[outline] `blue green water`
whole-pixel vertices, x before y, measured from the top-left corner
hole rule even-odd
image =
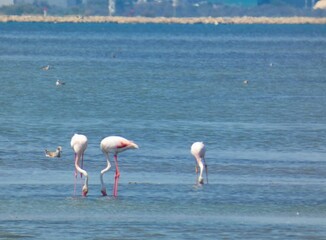
[[[326,107],[326,25],[157,25],[5,23],[0,26],[0,239],[251,239],[326,239]],[[121,173],[118,198],[112,198],[114,167],[104,176],[109,196],[101,197],[99,173],[107,164],[99,146],[100,141],[108,135],[120,135],[136,142],[141,148],[119,154],[119,165]],[[77,192],[74,196],[74,163],[70,140],[74,133],[85,134],[89,140],[84,165],[89,174],[89,195],[85,198],[81,196],[82,180],[78,179]],[[190,145],[196,141],[204,141],[207,149],[206,160],[209,172],[209,184],[195,186],[195,162],[190,153]],[[54,150],[60,144],[64,150],[60,159],[49,159],[44,156],[44,149]],[[56,79],[66,82],[65,86],[55,87]],[[41,67],[50,64],[50,69],[44,72]]]

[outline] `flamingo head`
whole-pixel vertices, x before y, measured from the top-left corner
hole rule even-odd
[[[101,192],[103,196],[107,196],[106,189],[104,188],[102,188]]]
[[[129,148],[134,149],[138,149],[139,147],[136,143],[132,142],[130,142],[130,144]]]
[[[82,194],[85,198],[87,196],[88,190],[88,188],[85,184],[82,189]]]
[[[204,178],[200,176],[199,175],[198,182],[200,184],[204,184]]]

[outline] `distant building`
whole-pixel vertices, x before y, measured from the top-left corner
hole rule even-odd
[[[295,7],[304,8],[312,8],[318,0],[277,0],[279,1],[271,0],[258,0],[258,5],[267,4],[273,4],[274,2],[287,4]]]
[[[115,7],[115,0],[109,0],[108,3],[108,10],[109,16],[113,16],[116,10]]]
[[[304,7],[307,8],[312,8],[315,4],[315,0],[283,0],[283,2],[287,4],[295,7],[304,8]]]
[[[13,1],[15,5],[22,4],[32,4],[36,1],[32,0],[13,0]]]
[[[215,4],[231,5],[235,6],[250,7],[257,6],[258,3],[257,0],[207,0],[207,2]]]
[[[39,2],[42,3],[46,3],[53,6],[61,7],[65,8],[66,7],[77,6],[82,4],[82,3],[87,0],[38,0],[40,1],[34,0],[12,0],[14,4],[34,4]],[[2,0],[0,0],[1,3]]]
[[[14,0],[0,0],[0,7],[5,6],[9,6],[14,4]]]

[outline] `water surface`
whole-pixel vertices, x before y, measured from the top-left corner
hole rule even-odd
[[[223,25],[83,24],[3,23],[0,27],[0,79],[1,83],[0,106],[0,238],[5,239],[198,239],[325,239],[326,196],[325,177],[326,128],[325,91],[326,27],[322,25]],[[119,157],[121,175],[118,198],[100,196],[99,172],[107,165],[99,147],[100,140],[109,135],[121,135],[136,142],[141,149],[122,153]],[[86,134],[89,141],[84,165],[90,176],[89,196],[84,198],[80,195],[83,180],[78,179],[76,195],[74,192],[74,163],[69,141],[74,133]],[[209,167],[209,185],[195,186],[195,163],[190,153],[190,146],[195,141],[204,141],[207,148],[206,160]],[[45,159],[44,148],[54,150],[60,144],[64,150],[61,159]],[[108,192],[112,191],[114,166],[105,176]],[[57,78],[66,83],[59,88],[55,84]],[[40,67],[50,64],[50,69],[44,72]],[[249,80],[249,84],[243,84],[243,80]]]

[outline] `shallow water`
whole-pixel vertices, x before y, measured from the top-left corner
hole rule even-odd
[[[1,83],[0,106],[0,239],[82,239],[220,239],[280,239],[324,239],[326,234],[325,218],[326,212],[325,160],[326,144],[325,79],[326,27],[322,25],[211,25],[85,24],[0,23],[0,79]],[[121,175],[118,198],[100,196],[99,172],[106,166],[105,159],[99,148],[100,139],[110,135],[121,135],[136,142],[141,149],[122,153],[119,157]],[[89,196],[84,198],[80,195],[83,180],[78,179],[76,195],[74,191],[74,167],[70,139],[75,132],[85,134],[89,140],[84,165],[90,176]],[[189,151],[193,141],[205,141],[210,183],[200,187],[195,184],[195,163]],[[60,144],[64,150],[61,159],[49,159],[44,156],[44,148],[54,150]],[[112,190],[114,167],[104,176],[109,194]],[[57,79],[67,83],[59,88],[54,85]],[[48,72],[40,69],[46,64],[51,64]],[[243,84],[243,80],[249,80],[249,84]]]

